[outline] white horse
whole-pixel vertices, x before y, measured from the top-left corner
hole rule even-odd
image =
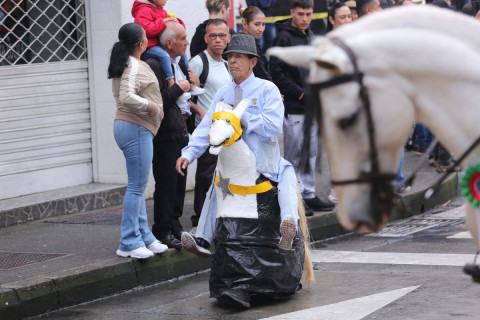
[[[243,99],[235,108],[221,101],[217,103],[209,133],[210,153],[218,155],[215,183],[215,188],[217,196],[217,218],[236,218],[259,219],[257,200],[260,201],[257,195],[272,186],[269,180],[259,183],[260,174],[256,169],[256,158],[253,152],[242,138],[242,132],[240,120],[249,104],[248,99]],[[313,281],[313,269],[309,246],[309,232],[302,202],[299,200],[299,215],[300,221],[299,225],[304,238],[304,248],[300,251],[304,254],[303,277],[307,284]],[[276,219],[272,219],[267,222],[277,234],[279,226],[273,227],[272,223]],[[274,206],[278,208],[278,204],[262,203],[262,207]],[[248,188],[260,188],[250,194]],[[280,221],[279,212],[277,212],[278,223]],[[262,190],[262,185],[267,185],[266,189]],[[286,266],[285,272],[290,272]],[[264,237],[265,234],[256,236]],[[251,248],[253,253],[256,248]]]
[[[410,6],[387,10],[369,15],[317,39],[309,46],[269,49],[268,54],[276,56],[290,64],[310,69],[309,82],[320,92],[313,92],[321,101],[321,128],[322,140],[329,160],[332,182],[338,181],[335,190],[338,196],[338,218],[342,225],[349,230],[377,230],[383,227],[388,218],[388,207],[376,204],[373,194],[382,190],[371,191],[376,182],[381,186],[382,178],[393,177],[398,169],[401,149],[414,123],[419,122],[427,126],[446,147],[458,157],[467,150],[480,135],[480,22],[468,16],[429,6]],[[467,202],[466,214],[469,229],[478,245],[478,229],[473,207]],[[475,147],[464,162],[466,167],[480,163],[480,147]]]

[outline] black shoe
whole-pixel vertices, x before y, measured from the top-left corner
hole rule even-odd
[[[308,216],[312,216],[314,215],[314,211],[307,205],[305,201],[304,200],[304,204],[305,216],[310,217]]]
[[[195,254],[200,257],[204,258],[209,257],[211,256],[211,252],[209,250],[210,244],[206,240],[202,238],[198,238],[186,232],[183,232],[181,238],[181,242],[185,250],[186,250]]]
[[[335,204],[329,201],[325,201],[325,202],[321,200],[316,196],[314,198],[310,199],[304,199],[304,201],[312,210],[317,211],[322,211],[322,212],[326,211],[330,211],[334,209],[335,208]]]
[[[218,298],[219,301],[223,304],[240,308],[245,309],[251,308],[250,307],[250,296],[248,292],[241,290],[237,290],[229,289],[231,290],[226,290],[222,292]]]
[[[172,234],[177,240],[181,241],[181,234],[185,231],[181,230],[180,232],[172,232]]]
[[[159,237],[158,240],[162,242],[162,243],[166,245],[170,248],[181,249],[182,247],[182,243],[171,234],[168,235],[164,237]]]

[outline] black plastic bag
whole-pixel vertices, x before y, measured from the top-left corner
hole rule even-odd
[[[253,294],[260,294],[278,297],[291,295],[295,293],[302,277],[305,250],[302,232],[298,232],[293,242],[292,250],[279,249],[278,244],[281,238],[279,227],[281,222],[277,196],[277,190],[275,186],[271,191],[257,195],[259,219],[229,218],[218,218],[214,242],[215,246],[215,252],[212,259],[212,266],[209,283],[211,296],[217,298],[225,290],[243,290]]]

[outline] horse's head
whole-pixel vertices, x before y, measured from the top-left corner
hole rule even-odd
[[[284,48],[272,48],[267,53],[276,56],[290,64],[309,69],[309,81],[312,85],[312,96],[318,99],[315,114],[321,127],[322,137],[322,144],[325,148],[328,156],[332,182],[338,197],[337,215],[341,224],[348,230],[372,231],[380,229],[388,219],[392,205],[392,180],[398,169],[401,149],[410,125],[399,127],[402,120],[400,115],[388,109],[397,103],[404,103],[402,99],[394,100],[376,86],[382,79],[358,73],[354,64],[346,51],[326,37],[315,39],[311,46],[299,46]],[[405,108],[406,121],[411,121],[409,111]],[[372,126],[368,124],[368,113],[370,113]],[[320,86],[314,86],[320,83],[326,84],[320,90]],[[362,83],[366,86],[366,90],[361,92]],[[366,103],[370,106],[371,112],[367,112]],[[370,135],[374,138],[372,147]],[[369,101],[361,98],[367,96]]]
[[[223,146],[229,146],[241,137],[242,133],[242,130],[240,122],[241,117],[248,106],[248,99],[243,99],[235,108],[230,105],[220,101],[216,104],[215,112],[212,117],[211,126],[209,134],[210,150],[210,154],[218,155]]]

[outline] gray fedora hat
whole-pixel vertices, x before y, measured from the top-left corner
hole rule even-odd
[[[225,54],[231,53],[231,52],[244,54],[251,55],[258,57],[256,45],[254,37],[248,34],[243,34],[239,33],[233,35],[226,51]]]

